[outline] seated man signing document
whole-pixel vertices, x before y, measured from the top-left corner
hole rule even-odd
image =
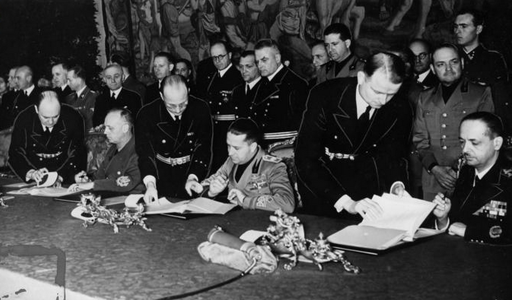
[[[114,108],[108,112],[105,118],[105,134],[108,140],[112,145],[107,152],[104,160],[98,169],[93,175],[92,182],[84,170],[75,175],[75,180],[76,184],[71,185],[69,191],[88,190],[93,189],[107,191],[140,193],[144,190],[138,165],[138,158],[135,149],[135,143],[133,133],[133,118],[129,110],[122,108]]]
[[[259,209],[273,211],[280,209],[288,213],[294,212],[295,204],[293,190],[289,181],[286,166],[279,158],[265,154],[258,143],[261,133],[255,122],[249,119],[241,118],[232,123],[228,130],[227,137],[228,153],[229,157],[216,173],[200,183],[196,181],[188,181],[185,188],[190,195],[192,191],[199,193],[203,192],[205,186],[209,186],[207,193],[208,197],[215,197],[227,187],[229,188],[228,198],[232,203],[237,204],[247,209]]]

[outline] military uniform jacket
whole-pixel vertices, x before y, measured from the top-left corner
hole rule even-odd
[[[206,93],[201,97],[206,100],[210,106],[211,112],[214,118],[214,125],[222,121],[218,120],[215,116],[225,116],[229,115],[232,117],[229,121],[234,121],[234,116],[235,110],[232,99],[232,92],[235,86],[236,86],[244,82],[239,72],[233,64],[231,66],[221,78],[218,71],[216,71],[210,74],[207,79],[208,84],[206,89]]]
[[[152,102],[157,99],[161,99],[160,92],[159,83],[157,80],[156,82],[147,86],[145,100],[144,105]]]
[[[21,112],[28,107],[34,105],[38,103],[38,98],[41,91],[38,87],[34,87],[32,91],[28,96],[24,94],[23,90],[19,90],[13,93],[12,97],[8,97],[4,98],[1,108],[2,108],[1,114],[2,118],[2,129],[8,128],[14,125],[14,121],[19,114]]]
[[[236,86],[233,90],[232,96],[235,113],[235,118],[237,119],[242,117],[247,119],[249,116],[249,107],[252,103],[256,94],[260,87],[262,80],[260,79],[246,95],[246,87],[247,83],[243,83]]]
[[[62,103],[65,101],[66,97],[70,95],[74,91],[68,86],[70,85],[66,85],[66,86],[64,89],[64,90],[60,87],[53,88],[55,89],[53,90],[57,93],[58,97],[58,100]]]
[[[109,110],[113,108],[125,108],[129,110],[132,114],[132,116],[136,116],[141,107],[141,101],[140,96],[136,93],[131,91],[124,88],[122,88],[114,102],[111,98],[111,92],[108,88],[103,91],[103,93],[97,97],[94,109],[93,122],[93,126],[97,126],[103,124],[106,116]]]
[[[340,71],[336,75],[335,73],[336,65],[336,61],[330,61],[321,66],[321,67],[317,72],[317,79],[316,83],[318,84],[327,80],[335,78],[353,77],[357,77],[357,72],[363,70],[365,64],[364,60],[358,57],[353,54],[351,54],[347,59],[346,63]]]
[[[496,51],[486,49],[483,45],[480,45],[473,50],[473,57],[471,60],[464,50],[460,51],[464,60],[464,66],[463,73],[470,81],[480,85],[492,85],[501,81],[508,81],[508,71],[506,63],[502,55]]]
[[[284,66],[270,82],[265,77],[261,79],[261,83],[257,89],[253,100],[249,107],[249,118],[253,119],[264,133],[264,139],[269,142],[283,140],[292,138],[296,136],[305,107],[305,103],[308,95],[308,83],[288,68]]]
[[[3,130],[12,127],[14,120],[16,116],[13,111],[14,102],[16,98],[18,95],[19,91],[17,91],[11,90],[3,95],[2,100],[2,102],[0,106],[0,130]]]
[[[280,209],[287,213],[293,212],[295,205],[293,190],[289,181],[286,166],[279,158],[265,154],[263,150],[259,146],[257,155],[246,168],[239,181],[235,181],[235,176],[238,165],[234,164],[231,158],[228,158],[222,166],[216,173],[204,181],[208,182],[217,176],[224,176],[229,179],[228,190],[237,189],[246,195],[242,207],[248,209],[259,209],[273,211]]]
[[[133,136],[128,143],[118,152],[116,145],[112,145],[107,152],[105,158],[93,177],[94,181],[94,190],[139,193],[143,192],[145,188],[142,182],[140,172],[138,166],[138,157],[135,150],[135,139]],[[128,177],[128,180],[121,180],[120,177]]]
[[[47,168],[50,172],[55,171],[64,178],[64,183],[74,183],[74,175],[85,168],[86,160],[85,149],[83,144],[84,140],[84,124],[83,119],[77,110],[65,104],[61,104],[61,110],[59,119],[51,131],[49,140],[44,137],[43,128],[35,110],[35,106],[31,106],[21,112],[15,122],[13,130],[12,139],[9,151],[9,164],[11,168],[20,179],[25,180],[26,173],[31,169]]]
[[[65,100],[65,103],[70,105],[79,111],[83,118],[85,123],[85,129],[87,133],[92,127],[94,111],[97,96],[96,92],[91,90],[89,87],[85,87],[85,88],[80,95],[80,97],[77,97],[77,93],[74,92],[67,96]]]
[[[462,168],[456,184],[454,193],[451,199],[452,205],[449,215],[451,223],[456,222],[462,222],[467,226],[466,229],[464,239],[470,241],[483,243],[502,244],[512,244],[512,218],[509,210],[512,203],[512,170],[503,168],[499,160],[480,181],[473,187],[475,172],[473,167],[465,166]]]
[[[430,193],[442,192],[444,190],[439,184],[433,175],[429,174],[427,170],[434,162],[441,166],[454,166],[461,153],[459,138],[459,126],[463,117],[473,112],[480,111],[484,111],[495,112],[490,89],[469,82],[461,81],[452,94],[446,105],[443,99],[441,85],[422,92],[419,99],[415,117],[413,141],[418,152],[420,160],[424,168],[422,179],[423,190]]]
[[[211,160],[212,126],[211,114],[207,104],[202,100],[189,95],[188,105],[181,117],[181,121],[175,122],[167,110],[163,101],[155,101],[143,107],[138,115],[135,128],[136,150],[139,157],[139,167],[142,178],[152,174],[157,180],[159,194],[167,189],[175,191],[179,189],[185,195],[184,185],[189,174],[194,174],[200,179],[205,178],[208,173]],[[189,162],[174,166],[164,163],[162,159],[173,159],[187,157]]]
[[[300,129],[295,150],[295,160],[297,171],[299,192],[303,202],[305,213],[337,215],[334,205],[341,196],[347,195],[356,201],[388,190],[394,181],[406,179],[406,168],[402,163],[407,151],[407,144],[411,128],[412,114],[409,104],[404,98],[393,97],[387,104],[374,112],[367,129],[362,132],[358,126],[356,100],[357,78],[336,78],[322,83],[314,87],[309,95],[308,104]]]

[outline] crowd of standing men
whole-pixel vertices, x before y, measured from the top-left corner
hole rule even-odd
[[[436,202],[437,227],[443,228],[449,225],[448,216],[466,222],[468,227],[476,221],[460,213],[479,215],[491,228],[486,234],[504,241],[510,239],[510,218],[506,208],[508,200],[494,199],[480,215],[481,205],[467,211],[466,200],[446,198],[463,194],[457,188],[463,161],[483,176],[497,164],[505,182],[512,181],[499,154],[506,145],[511,121],[508,70],[501,55],[485,48],[478,40],[484,24],[479,11],[460,11],[454,21],[454,37],[457,44],[440,44],[433,48],[427,40],[415,39],[398,51],[378,51],[366,58],[359,57],[351,50],[352,40],[350,31],[344,24],[332,24],[325,29],[323,43],[315,43],[311,50],[317,75],[308,82],[288,68],[275,41],[268,39],[259,40],[252,50],[235,55],[226,41],[213,41],[210,45],[210,58],[200,62],[195,71],[187,59],[175,60],[169,53],[157,53],[152,61],[156,82],[146,87],[129,74],[129,60],[116,54],[102,73],[106,88],[99,95],[87,87],[85,70],[79,65],[55,64],[52,69],[54,90],[42,92],[35,86],[30,66],[19,66],[11,70],[14,87],[3,99],[1,113],[2,129],[14,127],[8,164],[21,179],[39,181],[47,171],[57,171],[63,183],[72,184],[74,190],[105,188],[128,191],[145,191],[144,200],[150,202],[163,196],[182,199],[203,193],[215,198],[227,190],[227,199],[245,208],[292,211],[299,207],[302,212],[333,216],[348,214],[375,217],[381,213],[381,208],[371,197],[389,190],[394,181],[403,181],[414,196]],[[93,174],[87,174],[83,136],[92,130],[103,130],[112,145],[99,169]],[[489,143],[494,145],[479,159],[460,144],[475,141],[461,137],[458,126],[466,120],[489,127]],[[497,123],[485,116],[473,117],[475,112],[495,113],[502,129],[490,128]],[[291,152],[283,158],[266,154],[281,145]],[[512,184],[503,183],[503,193],[512,194]],[[449,228],[454,234],[465,236],[458,225]],[[452,204],[460,211],[450,211]],[[477,234],[476,239],[489,240]],[[500,217],[492,219],[496,210]]]

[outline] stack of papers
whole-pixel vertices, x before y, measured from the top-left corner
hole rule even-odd
[[[238,205],[228,203],[224,203],[202,197],[197,198],[190,200],[186,200],[174,203],[167,200],[167,199],[163,197],[145,206],[145,214],[166,214],[170,213],[185,214],[224,214]],[[128,207],[136,206],[143,196],[142,194],[135,194],[127,197],[125,204]]]

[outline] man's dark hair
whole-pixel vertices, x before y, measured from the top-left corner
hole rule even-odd
[[[168,62],[171,64],[175,64],[175,60],[173,56],[170,53],[166,52],[161,51],[163,52],[158,52],[155,56],[155,58],[159,57],[163,57],[167,58]]]
[[[255,57],[255,52],[252,50],[245,50],[247,51],[243,51],[240,56],[242,58],[244,58],[248,56],[252,56]]]
[[[479,25],[484,25],[484,16],[482,12],[478,10],[469,8],[467,9],[463,9],[458,12],[457,15],[458,16],[466,14],[468,14],[472,16],[472,21],[475,27]]]
[[[85,82],[86,78],[86,72],[84,68],[82,66],[78,65],[73,65],[75,66],[71,66],[68,70],[68,72],[70,71],[74,71],[75,75],[80,78],[84,80]]]
[[[278,43],[271,39],[260,39],[256,44],[254,48],[254,50],[260,50],[264,48],[273,48],[276,52],[280,54],[279,46]]]
[[[378,70],[383,69],[388,76],[389,81],[394,84],[398,84],[403,82],[405,78],[406,74],[406,69],[405,64],[402,59],[398,56],[390,53],[384,52],[379,52],[372,55],[368,58],[363,70],[368,77],[371,77]]]
[[[325,50],[325,42],[322,40],[315,40],[313,44],[311,45],[311,49],[313,49],[315,47],[320,45],[324,47]]]
[[[461,124],[465,121],[480,121],[486,124],[488,129],[487,129],[485,134],[493,139],[500,136],[503,137],[504,135],[504,127],[502,121],[500,117],[492,113],[484,111],[475,112],[470,114],[466,116],[462,119]]]
[[[56,62],[52,64],[52,68],[58,65],[62,65],[62,68],[67,71],[69,70],[69,66],[68,63],[67,63],[64,61],[59,61],[57,62]]]
[[[237,135],[241,135],[246,134],[245,140],[248,144],[252,144],[254,142],[258,143],[261,139],[261,132],[257,124],[253,120],[245,118],[239,118],[230,125],[228,132]]]
[[[349,40],[353,39],[350,30],[345,24],[339,23],[334,23],[330,25],[324,30],[324,37],[331,34],[339,34],[342,41]]]
[[[176,61],[176,64],[180,63],[184,63],[187,67],[189,70],[193,72],[193,67],[191,61],[187,59],[181,58]]]
[[[162,81],[162,83],[160,87],[160,91],[163,95],[164,88],[167,86],[173,86],[177,85],[182,84],[184,85],[187,91],[188,91],[189,87],[188,86],[187,81],[184,76],[173,74],[172,75],[166,76]]]

